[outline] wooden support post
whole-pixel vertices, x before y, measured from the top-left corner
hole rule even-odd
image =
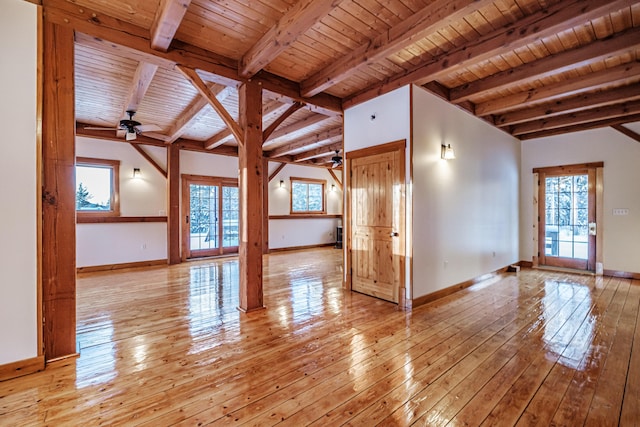
[[[262,258],[263,248],[263,200],[264,176],[262,145],[262,87],[258,82],[249,81],[240,87],[239,94],[240,127],[243,134],[243,140],[238,149],[239,163],[240,228],[239,265],[240,311],[247,312],[263,308],[262,274],[263,264]]]
[[[43,28],[44,48],[43,112],[42,181],[42,272],[44,331],[43,335],[45,358],[51,360],[76,355],[76,307],[75,194],[75,124],[74,101],[74,35],[73,30],[46,21]]]
[[[167,248],[168,252],[167,257],[168,265],[181,263],[180,246],[180,231],[181,221],[179,193],[180,189],[180,149],[178,144],[170,144],[167,149],[167,177],[168,199],[167,239]]]
[[[263,226],[263,239],[262,248],[263,254],[269,253],[269,185],[270,181],[269,176],[269,160],[266,156],[263,159]]]

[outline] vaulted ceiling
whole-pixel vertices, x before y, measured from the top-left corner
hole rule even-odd
[[[112,0],[42,0],[47,19],[76,29],[76,110],[77,134],[113,138],[117,132],[86,129],[97,126],[113,127],[132,109],[141,123],[157,125],[154,132],[145,132],[137,141],[161,145],[178,143],[187,149],[233,154],[237,149],[232,122],[238,119],[238,86],[248,79],[258,80],[263,86],[263,128],[269,133],[263,148],[266,156],[276,161],[329,166],[331,155],[342,146],[342,110],[413,82],[521,140],[610,125],[622,131],[633,129],[640,120],[640,1],[544,0]]]

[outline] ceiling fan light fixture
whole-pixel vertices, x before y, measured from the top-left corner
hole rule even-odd
[[[135,130],[131,129],[128,129],[125,135],[125,140],[127,141],[131,141],[136,140],[137,135],[136,134]]]

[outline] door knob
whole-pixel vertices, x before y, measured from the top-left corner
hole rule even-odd
[[[391,237],[395,237],[399,236],[399,233],[397,232],[392,231],[390,234]]]

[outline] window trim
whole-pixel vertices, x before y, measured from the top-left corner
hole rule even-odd
[[[326,215],[326,180],[310,178],[296,177],[290,177],[290,198],[290,214],[295,216],[296,215]],[[309,184],[322,184],[322,210],[318,211],[293,211],[293,186],[294,182]]]
[[[110,205],[111,209],[109,211],[99,210],[76,210],[76,217],[109,217],[120,216],[119,176],[119,171],[120,161],[116,160],[80,157],[76,157],[76,161],[75,166],[84,166],[110,168],[112,172],[111,175],[111,190]]]

